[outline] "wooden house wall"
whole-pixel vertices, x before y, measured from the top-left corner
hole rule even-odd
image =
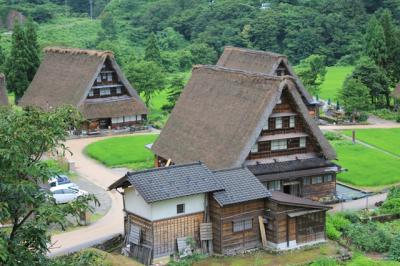
[[[154,242],[153,247],[154,257],[160,257],[167,256],[176,252],[177,252],[177,246],[176,239],[180,237],[191,237],[199,244],[199,225],[203,222],[204,216],[204,212],[192,214],[176,217],[170,219],[166,219],[153,222],[153,232]]]
[[[262,245],[261,240],[258,217],[264,215],[265,211],[265,207],[264,200],[258,200],[224,206],[220,207],[214,199],[210,199],[210,217],[213,224],[213,240],[214,252],[222,254],[227,254],[234,251],[243,250],[259,247]],[[247,220],[252,219],[252,228],[248,230],[237,232],[233,232],[233,222],[238,221]]]
[[[322,198],[330,195],[334,195],[336,191],[336,183],[335,178],[330,182],[326,182],[318,184],[313,184],[307,185],[303,184],[302,192],[302,196],[309,199],[313,200],[318,201]]]
[[[302,208],[291,206],[281,205],[271,201],[266,201],[266,209],[268,210],[267,214],[267,218],[266,231],[267,241],[277,244],[287,242],[287,228],[289,228],[289,241],[296,240],[296,222],[295,218],[290,218],[287,216],[287,212],[292,211],[300,210]]]
[[[137,226],[141,228],[141,244],[143,244],[152,247],[153,243],[153,226],[152,222],[146,219],[136,215],[132,213],[127,212],[127,222],[125,225],[125,232],[128,232],[130,224],[136,225]]]
[[[306,133],[309,135],[306,139],[306,147],[303,148],[294,146],[294,143],[290,143],[298,140],[296,139],[288,139],[288,149],[283,150],[271,151],[271,141],[259,142],[258,148],[258,152],[254,153],[250,152],[246,160],[253,160],[273,157],[307,153],[318,152],[321,150],[317,147],[316,140],[312,136],[311,131],[307,128],[303,116],[293,107],[295,106],[294,101],[287,90],[284,90],[281,99],[281,103],[276,105],[271,113],[295,113],[295,128],[289,128],[289,117],[283,117],[282,122],[283,128],[279,129],[275,129],[275,118],[268,118],[268,130],[264,130],[261,132],[261,136],[265,136],[281,134],[298,133]]]

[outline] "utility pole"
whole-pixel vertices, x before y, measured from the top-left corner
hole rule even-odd
[[[90,18],[93,19],[93,0],[89,0],[90,10]]]

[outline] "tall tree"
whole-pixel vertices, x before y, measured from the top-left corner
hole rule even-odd
[[[28,71],[30,63],[29,62],[29,55],[26,44],[26,37],[25,32],[21,24],[16,22],[13,29],[12,40],[11,52],[6,64],[6,73],[9,91],[14,92],[17,102],[23,95],[29,84]]]
[[[354,120],[358,116],[359,112],[365,111],[369,109],[369,90],[360,80],[349,77],[345,82],[342,90],[340,93],[340,97],[342,101],[345,110],[347,114],[351,114]]]
[[[297,68],[296,66],[296,71],[303,83],[310,93],[318,97],[320,86],[324,80],[326,73],[325,56],[317,55],[312,55],[307,58],[301,61]]]
[[[389,96],[390,92],[389,87],[389,81],[385,71],[382,68],[375,64],[374,60],[368,57],[362,57],[357,64],[351,76],[353,78],[358,80],[364,84],[369,90],[372,104],[378,104],[379,100],[382,96],[386,97],[386,104],[389,105]]]
[[[383,67],[388,57],[388,52],[386,44],[386,40],[384,30],[378,19],[374,16],[369,20],[368,24],[365,39],[366,46],[365,49],[365,54],[375,61],[378,66]]]
[[[26,42],[25,42],[27,53],[28,58],[27,75],[28,80],[30,83],[33,79],[40,64],[39,53],[39,47],[37,39],[37,35],[36,28],[32,19],[30,17],[25,24],[25,34]]]
[[[90,200],[99,203],[93,195],[81,197],[75,201],[64,205],[57,205],[49,193],[41,189],[41,184],[46,183],[50,177],[57,173],[42,160],[44,154],[57,152],[62,154],[68,150],[62,143],[66,140],[68,128],[79,126],[81,117],[77,110],[70,107],[64,107],[51,112],[43,112],[38,109],[32,108],[22,110],[6,108],[0,108],[0,224],[11,224],[11,229],[0,229],[0,265],[49,265],[46,254],[50,245],[49,229],[52,224],[59,224],[63,229],[67,222],[66,218],[69,214],[75,217],[85,211],[92,210],[89,204]]]
[[[132,83],[137,91],[144,96],[146,105],[149,106],[150,101],[154,94],[165,87],[165,77],[162,69],[160,65],[153,61],[141,61],[139,62],[132,62],[127,68],[127,76],[128,80]]]
[[[384,32],[386,48],[387,48],[387,58],[384,67],[390,79],[392,87],[393,86],[398,83],[400,79],[400,31],[394,20],[390,11],[386,9],[383,12],[380,19],[381,24]]]
[[[185,83],[183,77],[175,77],[171,82],[170,87],[169,85],[169,90],[167,98],[168,103],[162,106],[162,110],[167,112],[170,113],[174,107],[185,85]]]
[[[151,33],[148,39],[145,49],[145,54],[144,59],[147,61],[153,61],[159,64],[161,64],[161,57],[157,39],[156,35],[153,33]]]

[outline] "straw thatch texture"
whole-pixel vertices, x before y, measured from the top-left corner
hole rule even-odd
[[[75,106],[83,110],[85,114],[90,116],[86,119],[125,116],[139,114],[147,114],[147,109],[137,93],[128,82],[119,68],[111,51],[106,51],[84,50],[78,49],[51,47],[45,49],[45,57],[29,87],[20,101],[20,106],[27,106],[31,105],[38,106],[46,110],[50,110],[66,104]],[[105,99],[103,108],[100,102],[92,106],[86,106],[85,100],[105,60],[110,60],[121,81],[129,92],[131,101],[125,101],[120,108],[116,102],[112,104]],[[122,106],[126,108],[122,112]],[[96,116],[96,111],[100,112]]]
[[[5,78],[4,74],[0,73],[0,105],[8,105],[8,96],[6,88]]]
[[[201,160],[211,169],[229,168],[241,165],[240,156],[245,146],[249,145],[249,136],[255,135],[255,130],[264,112],[271,104],[275,98],[280,96],[279,90],[280,78],[263,76],[211,66],[196,66],[193,70],[192,76],[179,99],[159,138],[151,148],[155,153],[165,158],[172,158],[175,163],[182,163]]]
[[[159,137],[152,147],[154,153],[166,159],[170,159],[179,164],[199,160],[203,162],[211,169],[218,169],[242,166],[252,146],[256,141],[266,121],[280,97],[283,89],[287,87],[296,100],[296,104],[301,106],[300,110],[310,131],[320,143],[322,151],[328,159],[335,157],[332,149],[313,120],[308,115],[308,111],[301,98],[291,77],[279,77],[228,69],[216,66],[196,66],[193,70],[192,76],[179,99],[171,115]]]
[[[312,103],[313,99],[312,97],[304,87],[304,86],[294,72],[288,61],[287,56],[270,52],[233,47],[227,46],[218,61],[217,65],[228,68],[236,69],[250,72],[261,73],[271,75],[276,75],[276,71],[279,66],[283,64],[294,79],[302,96],[304,97],[307,103]]]
[[[115,100],[111,99],[112,100],[96,101],[97,102],[89,101],[85,101],[83,105],[80,106],[80,110],[86,119],[105,118],[113,118],[125,116],[128,114],[133,115],[137,115],[146,114],[147,110],[144,105],[137,102],[136,99],[129,97],[131,98],[119,99]]]

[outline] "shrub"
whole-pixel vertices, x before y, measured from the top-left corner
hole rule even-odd
[[[338,265],[337,261],[335,259],[325,258],[321,258],[317,260],[311,264],[309,265],[312,266],[334,266]]]
[[[335,241],[339,240],[342,234],[337,230],[331,222],[327,221],[326,228],[326,233],[328,238]]]
[[[325,133],[324,131],[324,136],[330,141],[338,140],[342,140],[343,138],[344,137],[340,134],[335,132],[330,131],[326,131]]]
[[[400,187],[392,187],[389,192],[388,195],[388,199],[400,198]]]
[[[400,122],[400,115],[398,113],[390,111],[391,110],[385,109],[378,109],[380,110],[375,110],[371,112],[373,114],[383,119],[396,121],[399,122]]]
[[[389,255],[390,259],[398,261],[400,261],[400,234],[398,234],[393,240],[389,250]]]
[[[362,112],[358,115],[357,120],[359,122],[363,122],[367,121],[369,116],[368,113],[364,112]]]
[[[346,231],[346,236],[354,246],[358,248],[363,251],[370,252],[386,252],[388,251],[392,241],[392,237],[388,230],[382,227],[379,227],[377,223],[370,222],[366,224],[351,224]]]
[[[343,232],[348,229],[351,224],[351,222],[347,219],[345,218],[344,214],[340,213],[337,214],[328,216],[328,220],[332,220],[331,221],[336,230]]]

